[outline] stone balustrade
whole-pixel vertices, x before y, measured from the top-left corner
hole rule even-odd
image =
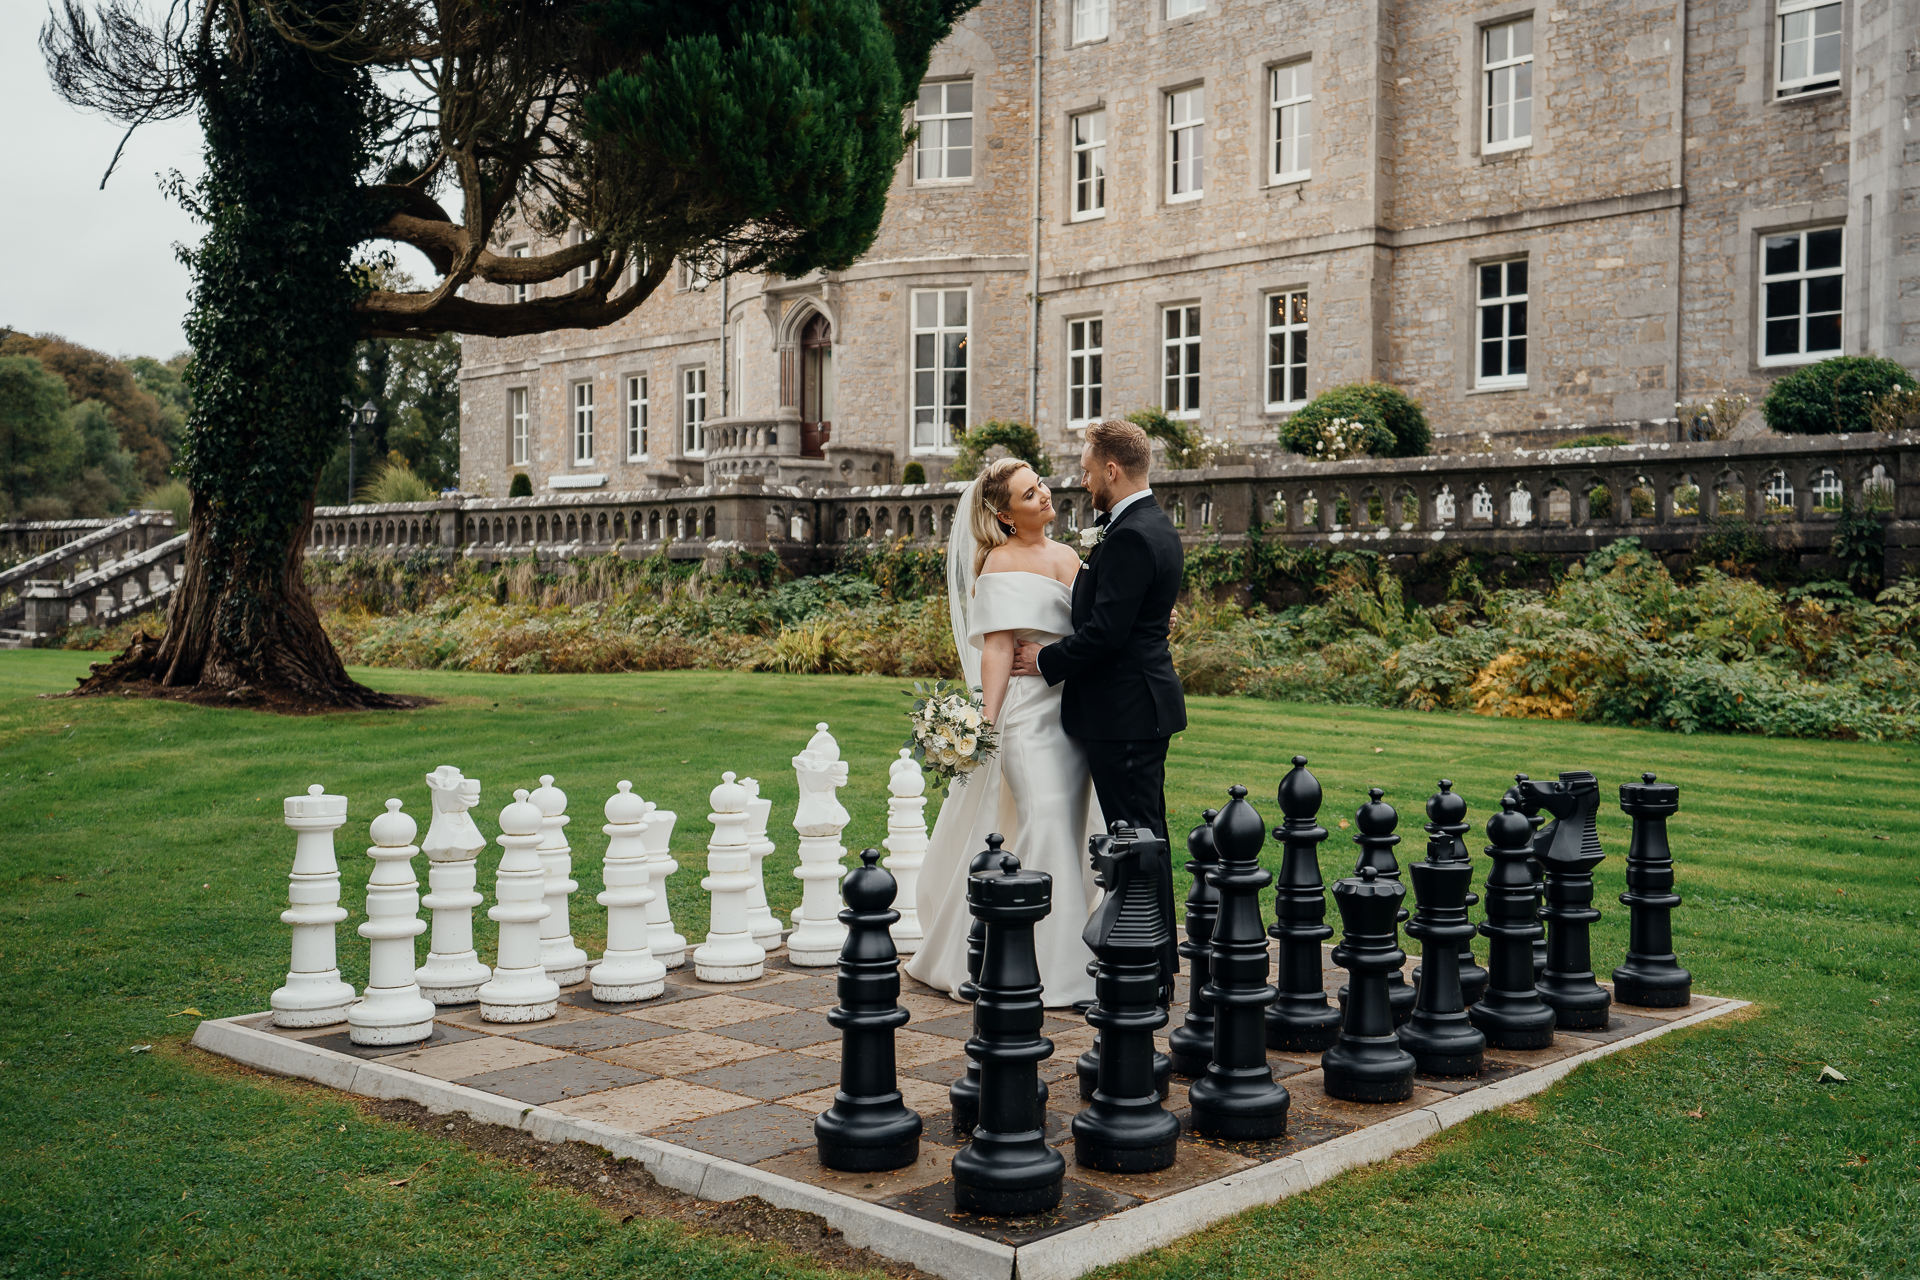
[[[159,510],[136,510],[119,518],[95,520],[25,521],[0,524],[0,556],[26,555],[30,557],[0,572],[0,594],[17,590],[18,584],[30,580],[68,580],[81,573],[90,573],[128,555],[145,550],[176,535],[172,513]]]
[[[42,642],[71,626],[106,625],[165,604],[183,575],[188,535],[182,533],[154,546],[125,555],[67,579],[31,579],[19,584],[17,598],[0,611],[0,643],[13,648]]]

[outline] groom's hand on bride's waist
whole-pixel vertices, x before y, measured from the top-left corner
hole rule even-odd
[[[1018,643],[1010,672],[1010,676],[1040,676],[1038,657],[1042,646],[1030,641]]]

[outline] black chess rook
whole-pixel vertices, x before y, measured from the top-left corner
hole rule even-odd
[[[1190,886],[1186,900],[1185,923],[1186,941],[1180,943],[1177,954],[1188,962],[1189,996],[1183,1024],[1169,1035],[1170,1070],[1186,1078],[1203,1075],[1211,1057],[1214,1021],[1212,1009],[1202,993],[1210,978],[1209,948],[1218,912],[1218,896],[1206,880],[1206,872],[1218,861],[1211,828],[1218,811],[1210,809],[1203,811],[1203,821],[1188,834]]]
[[[1022,1216],[1046,1212],[1057,1205],[1063,1193],[1065,1158],[1044,1141],[1044,1106],[1037,1091],[1039,1063],[1052,1055],[1054,1045],[1041,1034],[1045,1015],[1033,927],[1051,911],[1051,876],[1022,869],[1016,856],[1002,852],[997,868],[971,872],[967,882],[968,905],[975,918],[986,924],[985,945],[975,995],[975,1033],[964,1050],[980,1067],[979,1117],[972,1141],[954,1154],[952,1165],[956,1209],[991,1216]]]
[[[1413,1015],[1400,1032],[1400,1045],[1412,1054],[1421,1072],[1434,1076],[1461,1077],[1478,1075],[1483,1065],[1485,1035],[1471,1025],[1467,1014],[1460,972],[1460,943],[1476,934],[1466,909],[1473,869],[1470,863],[1454,860],[1451,836],[1430,840],[1426,859],[1409,865],[1417,907],[1406,932],[1422,944],[1423,964],[1415,970],[1417,997]]]
[[[1326,998],[1320,945],[1335,932],[1325,921],[1326,906],[1325,891],[1318,862],[1318,847],[1330,834],[1316,822],[1323,795],[1318,779],[1306,769],[1307,757],[1298,754],[1277,788],[1277,799],[1285,819],[1271,834],[1284,848],[1275,891],[1275,921],[1266,932],[1277,941],[1275,976],[1277,997],[1264,1016],[1268,1047],[1277,1051],[1307,1053],[1324,1051],[1338,1039],[1342,1014]]]
[[[1590,926],[1602,917],[1593,906],[1594,888],[1592,873],[1604,858],[1597,830],[1599,783],[1589,771],[1566,771],[1554,783],[1528,781],[1519,785],[1556,819],[1544,834],[1547,848],[1538,856],[1545,873],[1548,960],[1536,984],[1542,1001],[1555,1010],[1558,1029],[1573,1031],[1605,1029],[1612,997],[1596,980],[1591,968]]]
[[[1469,1022],[1485,1035],[1488,1047],[1513,1051],[1546,1048],[1553,1042],[1555,1012],[1540,1000],[1533,980],[1533,944],[1544,933],[1537,914],[1532,876],[1527,865],[1533,850],[1532,825],[1512,790],[1502,798],[1502,812],[1488,819],[1486,853],[1495,863],[1485,879],[1486,918],[1478,931],[1490,939],[1489,984],[1484,998],[1469,1009]]]
[[[1471,866],[1471,855],[1464,838],[1470,827],[1465,799],[1452,792],[1452,780],[1440,779],[1438,791],[1426,801],[1428,843],[1426,861],[1431,862],[1455,861]],[[1471,942],[1474,931],[1469,930],[1469,937],[1460,942],[1458,954],[1458,974],[1464,1003],[1470,1006],[1481,998],[1487,986],[1487,971],[1478,964]],[[1411,978],[1417,990],[1422,980],[1423,966],[1416,965]],[[1468,891],[1463,904],[1469,907],[1479,904],[1478,895]]]
[[[1099,1029],[1102,1046],[1092,1102],[1072,1120],[1076,1164],[1103,1172],[1131,1174],[1159,1171],[1174,1164],[1180,1128],[1177,1118],[1165,1110],[1153,1078],[1153,1033],[1169,1021],[1161,999],[1177,971],[1169,845],[1149,830],[1116,826],[1107,839],[1090,841],[1090,858],[1104,896],[1082,934],[1095,956],[1096,1001],[1086,1020]]]
[[[1401,841],[1394,832],[1398,818],[1397,811],[1383,800],[1382,788],[1371,788],[1368,801],[1355,812],[1356,833],[1351,840],[1361,847],[1354,871],[1356,877],[1370,865],[1381,878],[1401,883],[1401,870],[1392,849]],[[1412,1015],[1416,992],[1401,971],[1396,970],[1387,977],[1390,1002],[1395,1026],[1403,1025]],[[1349,988],[1344,984],[1336,994],[1343,1011],[1349,996]],[[1337,946],[1332,959],[1336,965],[1345,967]],[[1409,914],[1402,909],[1398,921],[1405,921]]]
[[[1618,900],[1629,909],[1629,946],[1624,962],[1613,970],[1614,999],[1621,1004],[1645,1008],[1680,1008],[1690,1003],[1691,973],[1678,965],[1672,943],[1671,912],[1682,900],[1673,890],[1674,872],[1666,823],[1679,807],[1679,787],[1658,781],[1654,773],[1643,773],[1641,782],[1620,785],[1620,807],[1631,818],[1632,828],[1626,864],[1627,891]]]
[[[1396,881],[1382,877],[1375,866],[1363,865],[1355,876],[1336,882],[1332,892],[1343,922],[1341,962],[1351,975],[1340,1040],[1322,1055],[1323,1083],[1328,1096],[1361,1103],[1393,1103],[1411,1098],[1416,1059],[1402,1047],[1393,1020],[1386,975],[1399,970],[1407,957],[1398,945],[1398,923],[1406,888]]]
[[[879,1172],[911,1166],[918,1159],[922,1122],[918,1114],[905,1105],[896,1074],[895,1033],[911,1016],[900,1004],[899,958],[889,929],[901,916],[891,908],[898,888],[894,877],[879,865],[880,851],[871,847],[861,852],[862,866],[849,873],[843,887],[844,908],[837,918],[849,929],[837,970],[838,1005],[827,1014],[828,1023],[841,1032],[841,1083],[832,1105],[814,1122],[818,1156],[824,1167],[845,1172]]]

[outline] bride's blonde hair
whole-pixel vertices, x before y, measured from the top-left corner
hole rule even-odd
[[[1020,470],[1030,468],[1030,464],[1016,457],[1004,457],[991,462],[979,474],[975,491],[976,497],[969,514],[972,529],[977,543],[974,555],[973,573],[978,577],[990,552],[1011,540],[1011,531],[998,514],[1007,508],[1011,499],[1012,476]]]

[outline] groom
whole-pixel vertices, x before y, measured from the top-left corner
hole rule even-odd
[[[1104,420],[1089,426],[1081,463],[1090,497],[1102,514],[1082,539],[1094,541],[1089,557],[1072,590],[1072,634],[1048,646],[1021,644],[1011,674],[1043,676],[1050,686],[1067,680],[1060,711],[1065,732],[1086,745],[1093,784],[1106,821],[1125,820],[1168,839],[1164,782],[1168,737],[1187,727],[1183,696],[1168,647],[1170,620],[1184,573],[1180,537],[1148,488],[1151,445],[1143,430],[1123,420]]]

